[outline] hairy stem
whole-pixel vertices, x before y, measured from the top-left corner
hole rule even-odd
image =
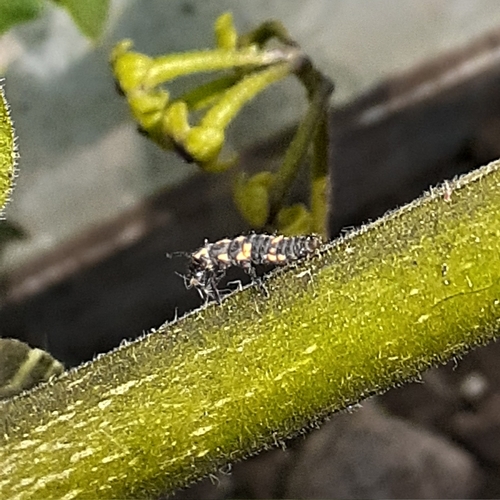
[[[212,304],[102,357],[24,395],[0,404],[0,498],[124,498],[155,497],[159,492],[175,490],[231,461],[276,444],[323,418],[370,395],[418,377],[427,368],[446,361],[494,338],[500,326],[500,162],[496,162],[430,193],[411,204],[323,248],[318,256],[275,273],[266,280],[269,298],[250,287],[225,299],[221,305]]]

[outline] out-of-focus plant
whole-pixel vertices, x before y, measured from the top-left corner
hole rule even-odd
[[[14,185],[14,181],[16,170],[18,154],[14,130],[7,101],[6,102],[4,91],[0,80],[0,218],[3,219],[3,210],[10,197]]]
[[[64,366],[45,351],[37,348],[32,348],[25,343],[11,338],[0,338],[0,399],[11,397],[33,387],[41,382],[49,380],[53,376],[61,374],[64,370]]]
[[[0,399],[11,396],[30,388],[42,381],[47,380],[53,375],[60,374],[63,370],[63,366],[46,352],[39,349],[31,349],[28,345],[13,339],[6,339],[0,338]],[[3,88],[0,85],[0,208],[3,216],[3,209],[9,199],[13,189],[18,155],[14,130]],[[26,234],[20,226],[0,219],[0,256],[8,243],[14,240],[25,238]],[[0,272],[0,292],[3,291],[4,277]]]
[[[241,37],[236,31],[231,14],[225,13],[215,21],[215,49],[152,57],[131,50],[132,42],[126,39],[117,45],[111,55],[112,68],[119,88],[126,98],[134,117],[142,131],[164,149],[178,151],[187,161],[197,163],[204,171],[215,173],[225,171],[236,164],[236,155],[225,157],[223,151],[226,129],[244,105],[269,86],[291,75],[296,76],[305,88],[309,102],[309,108],[301,122],[277,172],[263,171],[250,176],[240,172],[236,177],[234,199],[239,211],[254,228],[278,229],[284,234],[295,234],[315,232],[327,238],[328,194],[328,154],[327,113],[329,98],[333,90],[332,82],[319,72],[281,24],[275,21],[267,22]],[[302,204],[287,206],[286,198],[308,151],[312,152],[309,208]],[[180,77],[201,72],[224,72],[206,83],[189,90],[174,99],[162,85]],[[278,42],[271,47],[267,46],[272,39]],[[194,115],[202,117],[196,122]]]
[[[109,9],[110,0],[52,0],[52,2],[65,8],[82,33],[87,37],[94,40],[98,39],[101,35],[105,27]],[[33,20],[40,16],[43,12],[44,8],[48,1],[36,0],[0,0],[0,35],[17,24]]]

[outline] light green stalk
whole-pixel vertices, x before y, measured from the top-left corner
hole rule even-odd
[[[173,54],[156,58],[145,76],[143,84],[146,88],[153,88],[174,78],[198,72],[223,70],[255,65],[256,66],[270,65],[282,62],[287,62],[294,59],[295,53],[290,51],[258,52],[255,49],[249,48],[244,51],[229,51],[225,49],[216,49],[189,53]]]
[[[330,165],[329,135],[328,124],[329,115],[325,108],[322,116],[319,120],[313,142],[311,165],[311,191],[310,195],[311,203],[311,228],[313,233],[320,234],[325,237],[329,237],[329,207],[334,205],[331,186],[331,178],[330,171],[335,171],[334,165]]]
[[[496,162],[438,190],[354,233],[327,246],[319,256],[274,274],[267,282],[269,299],[252,287],[230,297],[220,305],[213,304],[128,345],[95,360],[26,395],[0,404],[0,498],[151,498],[163,491],[171,491],[246,455],[276,444],[333,412],[420,375],[427,368],[446,361],[494,338],[500,326],[500,162]]]
[[[328,224],[327,217],[329,201],[329,166],[328,157],[329,147],[327,110],[329,100],[334,87],[331,81],[316,70],[309,61],[305,61],[298,76],[308,91],[310,103],[306,114],[301,121],[270,187],[270,218],[272,222],[282,207],[285,196],[289,193],[293,182],[312,142],[313,146],[313,155],[311,167],[311,192],[312,232],[316,232],[326,239],[328,235]]]

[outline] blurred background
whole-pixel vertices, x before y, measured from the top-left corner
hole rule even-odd
[[[94,43],[83,36],[65,10],[47,2],[42,15],[0,36],[0,64],[18,138],[21,156],[16,189],[6,211],[7,221],[17,229],[2,247],[0,336],[15,338],[44,349],[70,368],[198,306],[200,299],[173,271],[183,272],[185,260],[165,258],[166,252],[194,250],[207,238],[231,237],[249,230],[231,201],[232,176],[203,174],[172,153],[167,153],[138,133],[124,99],[117,94],[108,62],[111,48],[122,38],[133,38],[136,50],[154,55],[213,46],[213,22],[223,11],[230,10],[241,33],[272,17],[281,20],[318,67],[336,83],[331,112],[332,236],[368,221],[419,196],[431,186],[500,157],[500,8],[495,0],[398,0],[285,0],[241,2],[226,0],[113,0],[103,35]],[[500,371],[496,368],[499,348],[493,345],[477,350],[452,365],[426,373],[425,384],[411,384],[371,401],[352,415],[339,415],[318,431],[292,441],[288,449],[269,452],[235,466],[233,475],[221,474],[216,484],[205,481],[179,494],[188,498],[407,498],[500,497]],[[247,107],[229,129],[229,146],[240,153],[242,168],[247,171],[278,163],[306,102],[301,86],[291,80],[272,87]]]

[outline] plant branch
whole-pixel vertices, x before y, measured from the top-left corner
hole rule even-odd
[[[172,492],[228,463],[276,444],[338,410],[417,377],[428,368],[447,361],[493,339],[500,328],[500,162],[496,162],[429,193],[418,200],[345,237],[326,245],[318,256],[272,274],[266,281],[269,298],[252,286],[227,298],[221,305],[212,304],[108,354],[26,394],[0,404],[0,498],[123,498],[154,497],[165,490]]]
[[[333,204],[331,192],[331,178],[330,155],[329,142],[328,119],[328,110],[325,108],[318,122],[313,142],[311,164],[311,190],[310,197],[312,233],[320,234],[325,240],[329,239],[329,209]]]
[[[271,227],[276,225],[272,223],[283,204],[284,198],[288,192],[308,151],[310,145],[316,133],[318,125],[322,121],[327,110],[330,97],[334,87],[330,80],[314,69],[309,60],[305,59],[297,75],[307,89],[310,101],[306,115],[300,123],[294,136],[285,154],[283,161],[274,178],[270,191],[271,206],[270,215]],[[327,139],[316,143],[315,161],[317,170],[319,155],[328,156],[328,138],[321,135],[321,139]],[[318,151],[318,146],[324,147],[324,151]],[[328,204],[328,200],[324,198],[323,203]]]

